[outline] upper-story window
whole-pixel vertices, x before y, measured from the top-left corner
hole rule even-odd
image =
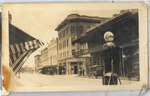
[[[69,51],[67,51],[67,56],[69,56]]]
[[[63,32],[63,37],[65,37],[65,29]]]
[[[72,55],[75,55],[75,49],[72,49]]]
[[[71,26],[71,34],[73,34],[74,36],[75,32],[75,26]]]
[[[62,59],[62,52],[60,56],[61,56]]]
[[[66,41],[64,41],[64,47],[66,47]]]
[[[62,43],[59,44],[59,49],[62,49]]]
[[[68,38],[67,40],[67,48],[69,44],[68,42]]]
[[[83,26],[81,26],[83,25],[79,26],[79,33],[82,34],[83,32]]]
[[[65,40],[63,43],[63,48],[65,48]]]
[[[66,56],[66,52],[64,52],[65,57],[64,55],[65,58]]]
[[[66,31],[66,35],[68,35],[69,28],[67,26]]]

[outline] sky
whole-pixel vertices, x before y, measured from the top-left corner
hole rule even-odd
[[[87,7],[89,6],[83,6],[81,7],[79,3],[79,5],[71,6],[66,5],[66,6],[63,5],[57,6],[53,4],[54,5],[42,5],[44,6],[31,5],[25,6],[27,5],[21,6],[13,7],[9,9],[9,12],[12,16],[12,24],[16,26],[28,34],[42,41],[46,44],[51,40],[54,38],[58,37],[57,32],[55,29],[69,14],[75,14],[91,16],[106,17],[112,17],[114,13],[115,14],[117,14],[121,11],[119,10],[104,10],[98,7],[99,6],[95,7],[94,5]],[[28,66],[33,67],[34,65],[34,55],[39,54],[40,54],[40,48],[39,50],[33,53],[28,59],[24,66]],[[97,9],[98,8],[100,9]]]

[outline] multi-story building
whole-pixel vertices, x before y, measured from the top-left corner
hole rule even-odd
[[[41,68],[42,64],[41,66],[41,58],[40,60],[41,55],[37,55],[35,56],[34,57],[35,62],[34,60],[35,63],[34,68],[35,66],[35,72],[38,72],[38,69]]]
[[[47,47],[43,48],[43,50],[41,52],[40,61],[41,59],[41,65],[43,68],[42,69],[42,73],[45,74],[48,72],[48,66],[50,65],[48,59],[48,47]]]
[[[41,70],[42,74],[57,74],[57,63],[58,65],[57,61],[58,62],[57,58],[58,50],[57,52],[58,46],[58,38],[51,40],[49,44],[47,45],[49,46],[46,46],[42,49],[41,54],[42,55],[37,55],[34,57],[35,61],[35,70],[37,71]]]
[[[42,67],[49,66],[48,59],[48,48],[47,47],[45,48],[41,51],[41,55],[40,60],[41,58],[41,63]]]
[[[87,66],[86,66],[89,60],[89,57],[91,56],[88,55],[80,57],[76,56],[78,57],[75,56],[76,52],[80,52],[79,53],[87,50],[88,48],[88,47],[87,43],[79,44],[72,44],[72,41],[82,36],[86,33],[88,29],[94,26],[95,26],[107,18],[94,17],[82,15],[74,14],[70,14],[72,15],[68,15],[68,16],[65,20],[61,22],[55,30],[58,31],[58,64],[59,74],[61,74],[65,71],[66,74],[78,74],[79,68],[83,68],[81,69],[84,70],[85,75],[88,71],[87,70]]]
[[[58,70],[57,72],[57,65],[58,61],[57,58],[58,54],[57,56],[58,52],[57,49],[58,51],[58,38],[55,39],[52,39],[48,45],[48,61],[51,68],[52,71],[53,69],[54,74],[57,74]]]
[[[114,15],[113,17],[108,20],[107,20],[94,28],[90,29],[86,34],[87,35],[78,38],[73,41],[73,44],[77,43],[81,44],[88,43],[88,52],[86,53],[90,53],[91,57],[91,67],[96,65],[103,66],[103,74],[105,74],[109,72],[113,72],[117,74],[122,77],[138,78],[136,79],[139,80],[139,42],[138,17],[138,10],[123,10],[118,14]],[[78,56],[81,56],[83,54],[78,54]],[[107,32],[107,36],[106,34]]]

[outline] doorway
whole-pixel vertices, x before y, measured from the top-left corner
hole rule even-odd
[[[74,74],[77,74],[78,73],[78,69],[77,66],[74,66]]]

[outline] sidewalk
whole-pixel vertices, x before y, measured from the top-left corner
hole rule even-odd
[[[120,78],[122,85],[128,85],[133,84],[131,85],[135,84],[139,84],[137,83],[141,82],[134,79],[129,80],[124,78]],[[77,78],[83,78],[96,79],[94,76],[88,77],[90,76],[87,75],[83,76],[77,76]],[[103,78],[99,76],[97,79],[101,79]],[[120,86],[119,80],[118,83]]]

